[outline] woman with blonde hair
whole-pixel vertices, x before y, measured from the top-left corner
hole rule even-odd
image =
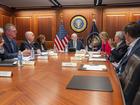
[[[109,36],[107,32],[101,32],[99,35],[102,41],[101,51],[107,55],[110,55],[111,51],[111,47],[109,43]]]

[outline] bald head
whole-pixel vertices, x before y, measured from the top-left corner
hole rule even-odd
[[[71,36],[72,41],[73,40],[77,40],[77,34],[75,33],[74,32]]]
[[[34,33],[30,31],[27,31],[25,34],[26,41],[27,39],[28,41],[33,42],[34,40]]]

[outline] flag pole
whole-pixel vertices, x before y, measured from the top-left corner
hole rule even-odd
[[[60,13],[60,23],[63,24],[63,13]]]

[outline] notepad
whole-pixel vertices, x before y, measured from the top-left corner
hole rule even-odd
[[[11,77],[12,75],[12,71],[0,71],[0,77]]]
[[[106,61],[106,59],[104,58],[89,58],[89,61]]]
[[[62,62],[62,66],[65,67],[77,67],[77,63],[71,62]]]
[[[95,64],[91,65],[85,64],[80,66],[80,70],[88,70],[95,71],[93,70],[98,71],[103,71],[107,69],[106,65],[93,65]]]

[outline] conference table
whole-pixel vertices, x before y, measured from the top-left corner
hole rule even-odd
[[[88,62],[87,58],[85,58],[80,61],[74,61],[79,65],[76,67],[62,67],[62,62],[71,62],[70,58],[75,55],[73,54],[75,53],[58,53],[58,56],[48,56],[48,60],[36,60],[34,65],[19,67],[0,67],[0,71],[12,71],[14,76],[6,78],[4,77],[0,77],[0,105],[124,105],[124,100],[119,80],[112,65],[109,61],[103,62]],[[93,91],[84,90],[80,90],[66,89],[66,87],[69,82],[74,75],[87,76],[108,76],[112,84],[113,92]],[[78,69],[81,64],[105,64],[107,67],[107,71],[83,71]]]

